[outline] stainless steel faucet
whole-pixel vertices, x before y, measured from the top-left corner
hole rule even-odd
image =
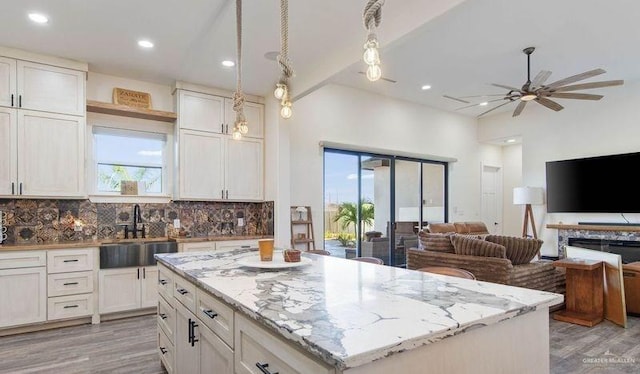
[[[145,238],[145,227],[143,223],[142,228],[138,228],[137,225],[138,223],[142,223],[142,219],[140,211],[140,207],[138,203],[134,205],[133,216],[133,238],[137,238],[138,236],[138,232],[141,231],[142,233],[142,238]]]

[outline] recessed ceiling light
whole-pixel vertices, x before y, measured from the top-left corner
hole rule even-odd
[[[42,14],[38,13],[29,13],[28,16],[30,20],[34,22],[39,24],[43,24],[48,23],[49,20],[48,17]]]
[[[138,43],[139,46],[143,48],[149,49],[154,47],[154,45],[151,41],[147,40],[139,40]]]
[[[505,143],[512,143],[516,142],[516,139],[510,138],[512,139],[509,139],[505,140]]]
[[[423,90],[427,90],[431,89],[431,85],[424,85],[420,88]]]
[[[481,106],[487,106],[488,104],[488,102],[482,102],[477,105]]]
[[[235,66],[235,62],[230,60],[224,60],[223,62],[222,60],[222,65],[226,67],[231,67]]]

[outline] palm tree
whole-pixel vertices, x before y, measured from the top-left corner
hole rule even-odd
[[[354,226],[354,230],[357,237],[357,232],[356,225],[358,221],[358,207],[356,203],[352,202],[342,202],[339,207],[337,215],[334,218],[334,222],[342,221],[341,222],[342,229],[347,229],[352,223]],[[362,198],[361,203],[361,223],[372,226],[374,218],[374,204],[370,201]]]

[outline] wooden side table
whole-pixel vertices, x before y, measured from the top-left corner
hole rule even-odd
[[[566,268],[566,296],[565,301],[566,309],[557,312],[553,314],[553,318],[557,320],[581,325],[591,327],[601,322],[604,318],[604,310],[603,303],[604,295],[603,262],[594,260],[567,258],[553,262],[553,266]]]

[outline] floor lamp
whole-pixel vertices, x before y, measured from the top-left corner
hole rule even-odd
[[[530,219],[533,233],[533,237],[537,239],[537,233],[533,214],[531,205],[539,205],[543,204],[543,189],[539,187],[517,187],[513,189],[513,203],[516,205],[525,205],[525,208],[522,237],[528,237],[528,225]]]

